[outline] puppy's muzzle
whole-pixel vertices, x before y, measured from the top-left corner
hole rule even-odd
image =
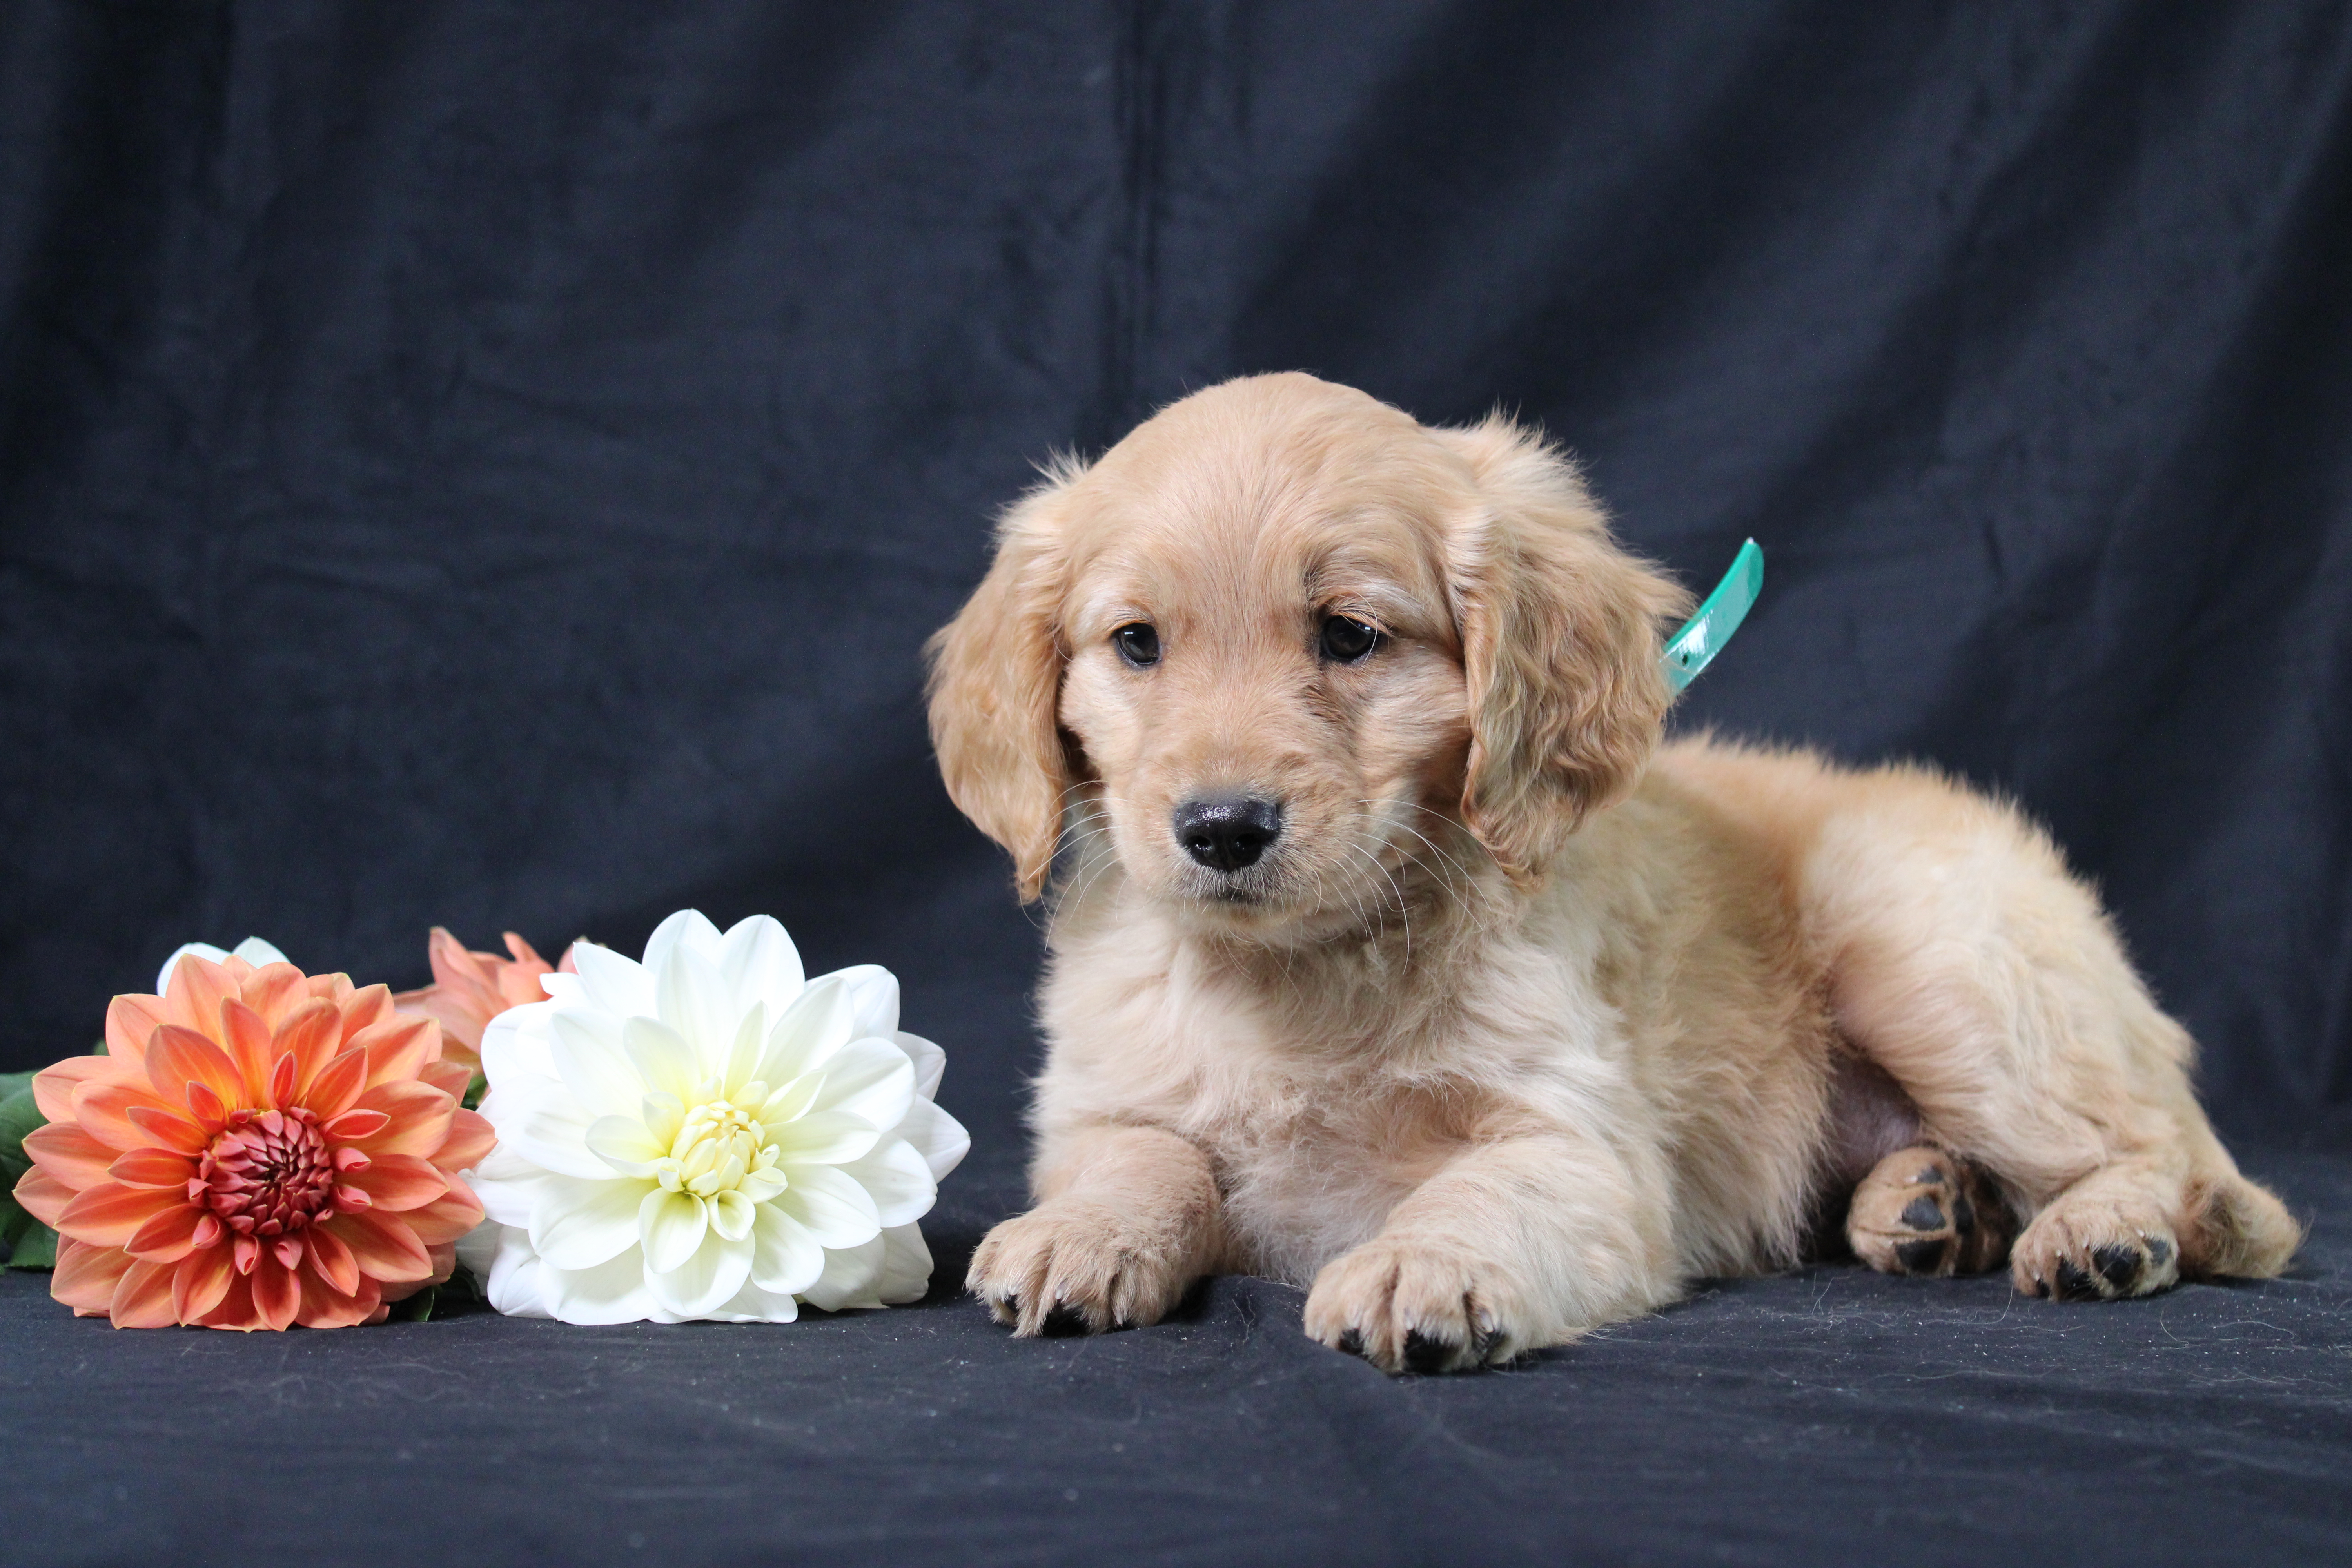
[[[1213,870],[1234,873],[1255,864],[1281,833],[1282,809],[1277,803],[1259,797],[1200,798],[1181,804],[1173,813],[1172,827],[1177,840],[1194,861]]]

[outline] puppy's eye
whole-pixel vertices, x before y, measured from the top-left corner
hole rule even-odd
[[[1146,623],[1133,623],[1118,628],[1113,635],[1113,640],[1121,654],[1129,664],[1139,667],[1146,667],[1158,663],[1161,651],[1156,628]]]
[[[1381,633],[1365,623],[1344,616],[1331,616],[1323,621],[1320,638],[1322,651],[1327,658],[1341,663],[1357,662],[1370,653],[1381,639]]]

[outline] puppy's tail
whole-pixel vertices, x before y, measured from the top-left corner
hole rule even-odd
[[[2300,1246],[2305,1230],[2276,1195],[2232,1169],[2200,1173],[2189,1183],[2179,1238],[2183,1271],[2201,1276],[2267,1278],[2282,1273]]]

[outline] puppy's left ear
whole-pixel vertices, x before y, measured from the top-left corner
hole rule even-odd
[[[1049,874],[1073,770],[1055,716],[1063,662],[1055,619],[1063,573],[1062,519],[1069,486],[1083,470],[1075,463],[1059,463],[999,521],[994,562],[970,601],[929,643],[930,728],[944,782],[957,806],[1013,858],[1017,894],[1024,904],[1040,897]]]
[[[1661,666],[1664,630],[1689,611],[1690,596],[1659,571],[1621,549],[1572,464],[1538,435],[1497,416],[1473,428],[1432,432],[1470,464],[1478,500],[1469,515],[1454,521],[1448,549],[1461,633],[1472,736],[1461,803],[1465,820],[1515,882],[1529,885],[1586,816],[1630,792],[1659,742],[1671,694]]]

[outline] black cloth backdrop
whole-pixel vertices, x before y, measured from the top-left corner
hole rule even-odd
[[[14,1561],[798,1561],[829,1551],[901,1562],[1966,1561],[2058,1549],[2073,1561],[2305,1560],[2352,1553],[2352,12],[2341,4],[1966,5],[1349,4],[341,5],[9,0],[0,39],[0,1064],[75,1053],[178,942],[267,935],[305,967],[421,984],[425,927],[635,946],[672,909],[782,917],[815,968],[880,961],[903,977],[907,1021],[950,1054],[943,1100],[976,1140],[930,1224],[942,1270],[926,1306],[777,1329],[574,1330],[477,1315],[332,1336],[123,1335],[63,1316],[37,1275],[0,1280],[0,1555]],[[1908,1285],[1837,1268],[1711,1288],[1675,1312],[1481,1379],[1391,1383],[1300,1338],[1297,1291],[1222,1281],[1167,1326],[1093,1342],[1012,1344],[953,1286],[976,1236],[1018,1205],[1036,927],[936,780],[920,714],[919,647],[983,570],[990,517],[1055,448],[1098,451],[1156,405],[1233,373],[1308,368],[1443,422],[1512,408],[1574,447],[1629,540],[1704,589],[1751,533],[1770,560],[1764,600],[1679,722],[1939,763],[2022,800],[2099,883],[2159,994],[2195,1029],[2220,1122],[2319,1228],[2294,1277],[2102,1310],[2012,1304],[2003,1284]]]

